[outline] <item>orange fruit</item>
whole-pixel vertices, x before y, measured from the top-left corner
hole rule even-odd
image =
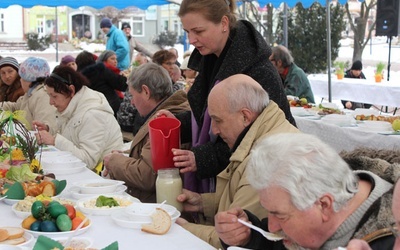
[[[29,230],[31,225],[37,220],[37,219],[32,216],[34,215],[31,215],[27,217],[22,221],[22,226],[24,229],[28,229]]]
[[[76,217],[73,219],[80,218],[81,220],[82,222],[86,217],[81,211],[77,211],[76,209]],[[88,226],[90,222],[90,220],[87,220],[83,226],[84,227]],[[78,223],[77,227],[79,225]]]
[[[72,219],[72,229],[70,230],[75,230],[80,224],[83,220],[83,219],[79,217],[74,217],[76,218]]]

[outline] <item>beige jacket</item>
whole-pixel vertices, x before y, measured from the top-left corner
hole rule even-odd
[[[220,173],[217,177],[216,193],[210,193],[202,194],[203,204],[203,210],[207,225],[203,225],[188,223],[183,227],[195,235],[217,248],[222,248],[220,241],[214,227],[214,215],[218,212],[225,211],[235,207],[240,207],[251,212],[261,219],[267,216],[267,211],[260,205],[258,193],[250,185],[247,179],[246,165],[249,159],[249,154],[255,143],[260,139],[277,133],[288,132],[299,133],[300,131],[285,119],[285,114],[279,108],[275,102],[271,101],[269,104],[253,123],[238,147],[230,158],[230,163],[225,170]]]
[[[51,134],[53,134],[56,128],[56,108],[50,105],[49,101],[49,97],[47,93],[44,88],[44,84],[39,84],[30,92],[26,93],[22,96],[15,102],[4,102],[3,106],[3,110],[8,110],[13,112],[17,110],[21,110],[25,111],[25,117],[29,125],[26,127],[30,130],[33,130],[32,125],[32,121],[34,120],[42,122],[49,126]]]
[[[185,92],[181,90],[176,92],[157,107],[156,111],[146,121],[139,130],[132,141],[129,157],[114,154],[110,158],[108,165],[111,169],[112,167],[111,178],[124,181],[128,187],[128,193],[144,202],[156,202],[156,194],[155,183],[157,175],[153,170],[151,158],[149,134],[148,123],[153,119],[156,112],[161,109],[166,109],[176,114],[190,109]]]

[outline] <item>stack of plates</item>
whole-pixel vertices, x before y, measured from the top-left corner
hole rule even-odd
[[[47,172],[61,175],[78,173],[84,170],[86,166],[81,160],[74,156],[70,152],[61,151],[57,152],[51,152],[43,153],[41,157],[41,162],[43,169]]]

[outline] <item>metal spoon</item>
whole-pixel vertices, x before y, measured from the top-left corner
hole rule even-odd
[[[262,229],[251,224],[247,222],[242,220],[243,219],[238,219],[238,222],[250,228],[251,228],[260,233],[266,238],[269,240],[274,241],[278,241],[283,239],[283,237],[277,235],[272,233],[270,233]]]

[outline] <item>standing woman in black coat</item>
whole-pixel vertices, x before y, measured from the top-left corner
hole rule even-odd
[[[189,150],[174,150],[175,167],[181,167],[181,173],[196,171],[197,179],[185,176],[184,181],[186,188],[198,192],[214,192],[212,178],[208,184],[203,180],[200,184],[195,182],[205,178],[214,177],[228,165],[231,153],[227,145],[220,137],[211,135],[211,121],[207,109],[207,98],[214,85],[228,77],[239,73],[248,75],[258,82],[268,93],[272,101],[276,102],[284,112],[288,121],[295,125],[279,74],[268,58],[271,54],[271,49],[260,34],[250,22],[243,20],[237,21],[235,16],[236,0],[183,0],[180,7],[179,14],[184,29],[187,33],[189,41],[195,48],[190,57],[188,67],[199,72],[188,94],[188,98],[192,111],[180,114],[176,117],[181,121],[182,142],[191,136],[193,147]]]
[[[127,79],[125,76],[116,74],[105,66],[103,62],[96,62],[97,56],[87,51],[82,51],[76,58],[76,63],[78,66],[78,71],[82,73],[90,82],[89,87],[94,90],[98,91],[104,94],[109,103],[113,110],[115,117],[121,103],[121,99],[117,94],[115,90],[125,91],[127,88]]]

